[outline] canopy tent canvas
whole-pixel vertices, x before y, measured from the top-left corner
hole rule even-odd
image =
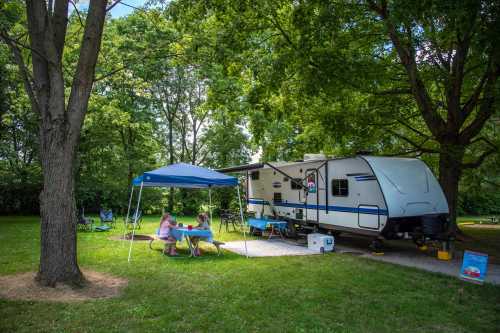
[[[151,171],[146,172],[142,175],[137,177],[133,180],[133,185],[137,186],[152,187],[202,188],[217,187],[230,187],[238,185],[238,179],[234,177],[226,175],[210,169],[184,163],[176,163]]]
[[[150,171],[144,173],[133,180],[132,185],[133,185],[130,196],[125,224],[129,223],[128,222],[135,185],[140,188],[134,218],[135,220],[138,216],[141,197],[143,187],[161,187],[194,188],[208,188],[209,192],[209,201],[210,221],[212,221],[211,187],[236,187],[238,196],[241,221],[244,223],[242,206],[238,179],[234,177],[226,175],[210,169],[184,163],[173,164]],[[135,233],[136,221],[134,221],[132,235],[130,242],[128,261],[130,262],[132,250],[132,246]],[[244,233],[245,247],[246,249],[246,232],[243,228]],[[123,233],[125,237],[126,227]]]

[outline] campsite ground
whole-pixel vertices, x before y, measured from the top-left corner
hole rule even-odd
[[[135,243],[132,264],[127,263],[128,246],[119,241],[109,240],[110,235],[121,233],[121,226],[111,232],[79,232],[79,262],[82,267],[128,279],[128,285],[119,298],[69,303],[0,300],[0,331],[117,332],[130,331],[261,331],[320,332],[324,331],[373,332],[387,331],[495,332],[500,326],[500,287],[487,284],[482,286],[466,283],[454,278],[342,254],[329,254],[322,256],[256,258],[248,259],[229,253],[218,258],[212,250],[200,259],[169,258],[149,249],[146,242]],[[39,253],[39,232],[36,217],[0,217],[0,276],[36,270]],[[500,230],[464,227],[464,231],[476,240],[476,246],[491,251],[499,251]],[[140,234],[151,234],[157,225],[159,217],[148,217]],[[240,233],[224,233],[215,237],[223,241],[241,239]],[[193,219],[185,218],[183,222],[188,223]]]

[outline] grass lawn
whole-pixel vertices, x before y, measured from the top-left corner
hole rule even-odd
[[[0,300],[0,332],[24,331],[29,332],[206,332],[240,332],[473,332],[498,332],[500,328],[500,287],[489,285],[478,286],[445,276],[341,254],[301,257],[261,258],[248,259],[229,253],[217,258],[214,249],[199,259],[169,258],[149,249],[145,241],[134,244],[133,263],[127,264],[128,247],[120,242],[107,239],[112,234],[120,234],[121,224],[115,231],[99,233],[81,232],[78,239],[79,263],[83,267],[127,278],[129,283],[120,298],[64,304],[45,302],[12,301]],[[36,217],[0,217],[0,275],[36,270],[39,253],[39,229]],[[158,223],[158,217],[147,217],[141,234],[152,234]],[[241,234],[232,232],[214,237],[222,241],[242,238]],[[180,222],[189,223],[193,219],[181,218]]]

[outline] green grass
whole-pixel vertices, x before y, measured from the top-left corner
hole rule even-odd
[[[134,243],[133,263],[127,264],[127,247],[120,242],[108,240],[110,233],[79,233],[79,262],[82,267],[126,277],[130,283],[119,298],[67,304],[44,302],[0,300],[0,332],[22,331],[29,332],[206,332],[238,332],[497,332],[500,325],[500,287],[489,285],[478,286],[445,276],[335,253],[322,256],[247,259],[230,253],[217,258],[212,250],[201,259],[177,259],[162,256],[156,251],[149,250],[146,242]],[[39,253],[39,229],[36,217],[0,217],[0,275],[36,270]],[[158,224],[158,217],[146,219],[142,233],[152,233]],[[215,236],[221,240],[241,239],[241,235],[235,232]],[[182,218],[180,222],[189,223],[192,219]],[[121,233],[119,228],[111,233]]]

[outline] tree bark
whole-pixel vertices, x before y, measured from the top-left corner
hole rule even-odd
[[[40,136],[44,139],[40,148],[40,153],[43,172],[43,189],[40,195],[41,229],[41,242],[40,265],[36,280],[44,286],[55,286],[57,282],[66,282],[73,285],[82,285],[84,279],[78,266],[77,261],[76,223],[77,219],[74,192],[74,177],[75,147],[61,141],[65,131],[62,127],[49,129],[42,127]]]
[[[458,199],[459,181],[461,177],[462,170],[462,166],[461,164],[465,151],[463,146],[450,144],[441,144],[441,152],[439,156],[439,181],[448,203],[449,211],[449,217],[450,221],[448,229],[448,233],[457,233],[456,219],[457,215]]]
[[[168,125],[169,134],[168,132],[169,148],[169,164],[173,164],[175,160],[174,155],[173,134],[173,125],[174,117],[170,116],[168,120],[169,124]],[[170,187],[169,191],[168,204],[168,210],[171,214],[173,212],[174,204],[174,188]]]
[[[28,31],[30,39],[31,61],[33,71],[31,75],[17,46],[12,43],[8,44],[20,69],[33,112],[39,116],[40,157],[43,176],[43,188],[40,195],[41,231],[41,241],[40,264],[36,280],[44,286],[54,286],[60,282],[72,285],[80,285],[85,281],[77,263],[76,226],[77,220],[74,193],[74,180],[77,149],[93,83],[94,73],[101,42],[106,12],[106,0],[90,0],[77,66],[69,95],[65,95],[66,89],[62,63],[67,28],[68,0],[58,0],[49,9],[45,0],[26,0],[26,6]],[[11,40],[3,30],[0,37],[7,41]]]

